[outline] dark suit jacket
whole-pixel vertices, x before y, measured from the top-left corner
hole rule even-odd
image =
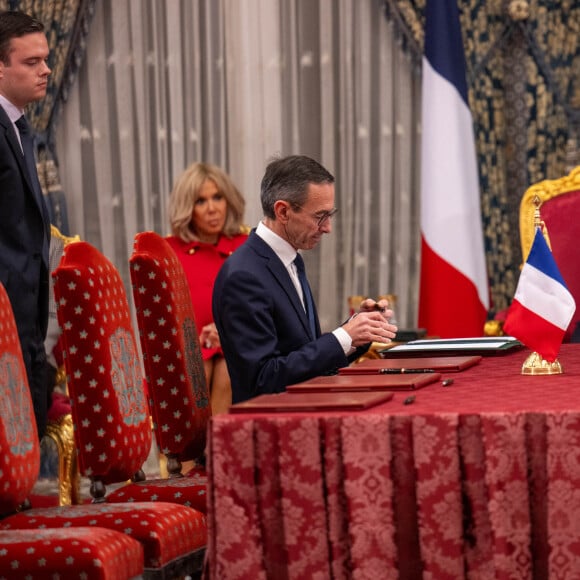
[[[14,313],[23,350],[32,342],[38,342],[38,329],[43,338],[46,333],[48,318],[48,242],[43,253],[43,237],[50,241],[50,224],[45,222],[41,208],[36,199],[15,130],[4,109],[0,105],[0,281],[6,288]],[[26,361],[29,357],[23,352]]]
[[[359,349],[349,358],[332,332],[321,335],[317,317],[317,337],[311,337],[307,317],[295,287],[283,263],[268,245],[253,230],[248,240],[227,259],[216,278],[213,295],[213,314],[231,378],[234,404],[261,394],[285,391],[285,386],[334,371],[338,368],[346,366],[367,349]]]

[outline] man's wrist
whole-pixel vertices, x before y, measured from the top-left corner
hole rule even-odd
[[[352,340],[350,336],[346,330],[343,327],[339,327],[333,331],[333,335],[336,337],[344,351],[344,354],[348,356],[350,354],[354,351],[352,344]]]

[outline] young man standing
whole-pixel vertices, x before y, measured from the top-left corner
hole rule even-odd
[[[24,115],[26,105],[45,97],[50,69],[47,65],[49,50],[43,24],[26,14],[14,11],[0,12],[0,280],[9,296],[16,321],[34,407],[39,437],[44,434],[48,404],[44,340],[48,321],[49,263],[50,222],[37,175],[32,144],[32,133]]]

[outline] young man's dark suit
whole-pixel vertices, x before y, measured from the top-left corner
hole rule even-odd
[[[338,368],[346,366],[368,349],[368,345],[347,357],[338,341],[332,333],[321,334],[317,314],[316,319],[317,336],[312,338],[307,317],[295,287],[283,263],[266,242],[252,231],[247,241],[231,255],[222,267],[215,282],[213,297],[213,314],[231,378],[233,402],[240,402],[264,393],[284,392],[286,386],[328,373]]]
[[[21,343],[40,436],[44,432],[47,410],[47,387],[45,377],[45,356],[44,342],[48,320],[48,294],[49,290],[48,269],[48,251],[50,236],[50,224],[43,218],[45,214],[37,201],[24,159],[21,147],[14,127],[4,109],[0,105],[0,281],[6,288],[14,313]]]

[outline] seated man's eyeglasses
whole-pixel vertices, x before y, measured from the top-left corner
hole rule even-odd
[[[317,223],[317,227],[322,227],[326,222],[334,217],[338,211],[338,208],[334,208],[328,211],[321,211],[314,214],[309,214],[312,219]],[[295,204],[291,204],[294,210],[295,209],[303,210],[302,206]]]

